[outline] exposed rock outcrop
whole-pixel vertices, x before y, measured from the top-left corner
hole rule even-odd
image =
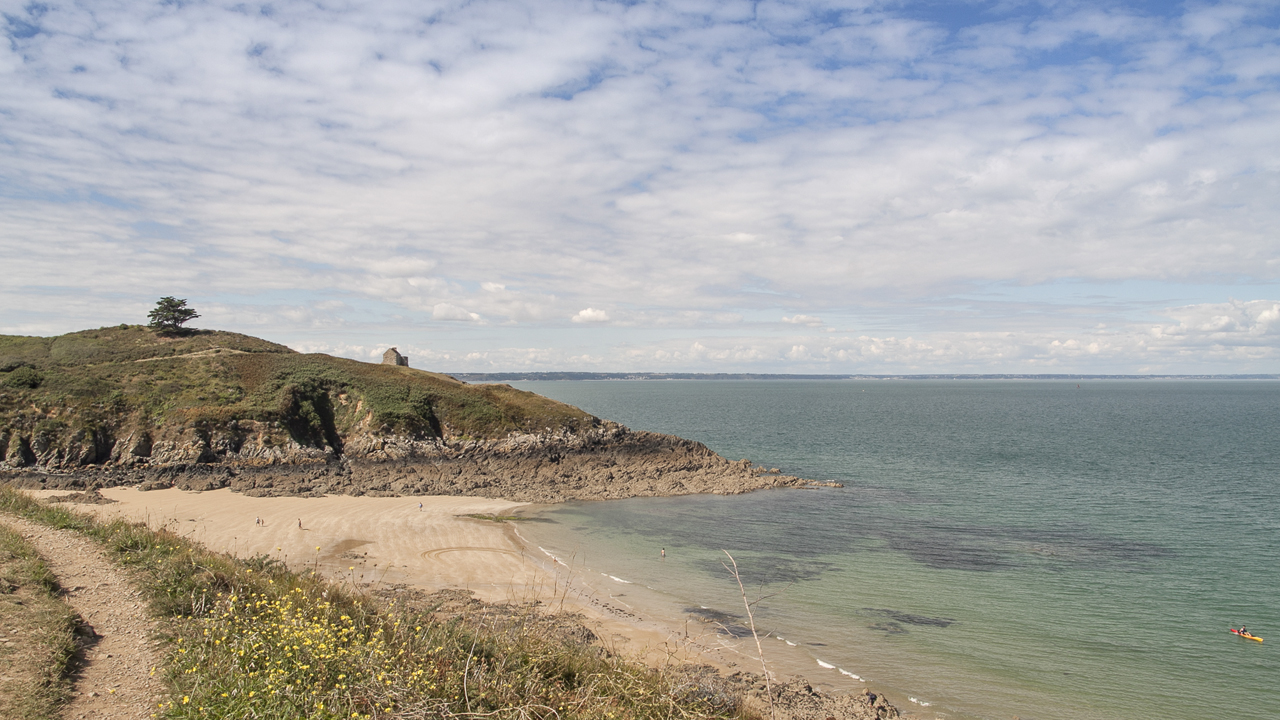
[[[362,434],[343,440],[343,454],[284,441],[261,423],[242,422],[216,431],[188,427],[153,440],[149,433],[134,430],[113,443],[82,438],[65,447],[49,446],[31,462],[11,463],[7,474],[23,486],[80,490],[128,484],[203,490],[226,487],[253,495],[472,495],[535,502],[709,493],[731,494],[766,488],[804,486],[804,480],[771,472],[745,461],[730,462],[700,443],[650,432],[634,432],[616,423],[602,422],[599,427],[576,433],[513,434],[501,440],[439,440]],[[95,464],[83,462],[90,454],[103,460]]]
[[[318,354],[302,354],[264,340],[222,331],[196,331],[176,338],[126,324],[49,338],[0,336],[0,472],[30,485],[80,490],[132,482],[147,487],[230,488],[252,494],[469,494],[533,501],[703,493],[731,493],[804,483],[742,462],[730,462],[698,443],[646,432],[634,432],[573,407],[503,384],[470,385],[446,375],[412,369],[394,347],[381,365]],[[39,382],[15,373],[38,370]]]
[[[815,689],[801,677],[794,677],[773,685],[773,716],[780,720],[829,720],[834,717],[843,720],[890,720],[900,717],[898,710],[881,695],[866,689],[861,694],[831,695]],[[750,682],[750,688],[745,694],[745,706],[762,717],[770,717],[770,705],[764,681],[756,676],[743,674],[742,682]]]

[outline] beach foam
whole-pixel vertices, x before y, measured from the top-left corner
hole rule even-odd
[[[567,568],[570,567],[565,563],[558,557],[549,551],[542,547],[538,545],[538,549],[557,564]]]

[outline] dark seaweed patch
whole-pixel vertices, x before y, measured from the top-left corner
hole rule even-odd
[[[1169,549],[1152,543],[1095,535],[1083,531],[1061,530],[1043,530],[1019,528],[1007,530],[1003,533],[1009,540],[1027,544],[1031,553],[1075,563],[1095,565],[1106,563],[1134,564],[1167,557],[1173,554]]]
[[[739,620],[742,616],[711,608],[699,607],[689,607],[684,609],[685,613],[693,615],[705,622],[717,622],[724,623],[733,622]]]
[[[863,612],[888,618],[898,623],[913,625],[945,628],[957,622],[953,619],[949,618],[924,616],[889,609],[863,608]]]
[[[844,568],[825,560],[871,550],[898,552],[928,568],[972,572],[999,572],[1032,567],[1047,572],[1092,568],[1143,571],[1154,561],[1172,555],[1167,547],[1105,534],[1068,519],[1031,527],[993,524],[967,524],[935,513],[927,495],[880,490],[877,502],[852,502],[853,495],[799,494],[782,495],[764,494],[731,500],[701,496],[636,500],[590,506],[593,531],[646,537],[653,545],[672,547],[708,547],[729,549],[739,561],[744,582],[751,587],[821,579],[827,572]],[[901,503],[922,512],[922,518],[896,520],[893,506]],[[724,577],[719,559],[707,559],[698,568],[712,577]],[[572,510],[551,511],[565,520],[585,511],[576,505]],[[803,532],[797,532],[796,518],[813,518],[804,522]]]
[[[788,584],[819,579],[824,573],[840,568],[831,562],[802,560],[777,556],[754,556],[746,558],[737,557],[739,570],[744,584],[755,585]],[[726,571],[720,559],[700,561],[699,566],[705,573],[723,575]]]
[[[888,548],[904,553],[914,560],[932,568],[972,571],[998,571],[1038,563],[1050,569],[1057,567],[1143,567],[1149,562],[1172,554],[1168,549],[1155,544],[1094,534],[1082,529],[1052,529],[982,526],[924,525],[882,532]]]
[[[930,528],[934,532],[886,533],[885,538],[889,548],[905,553],[914,560],[934,569],[951,569],[973,571],[991,571],[1009,568],[1015,565],[1009,553],[1000,551],[987,545],[977,543],[974,538],[966,537],[967,533],[953,529]]]
[[[869,629],[877,630],[889,634],[904,634],[909,632],[899,624],[895,622],[881,622],[879,623],[874,623],[868,626]]]
[[[751,637],[752,633],[750,629],[737,622],[741,616],[710,608],[696,607],[687,607],[683,612],[692,615],[700,621],[707,624],[716,626],[717,632],[737,638]]]

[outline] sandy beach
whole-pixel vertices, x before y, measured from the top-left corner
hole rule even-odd
[[[536,599],[552,609],[582,613],[588,626],[612,650],[656,666],[668,663],[707,663],[723,669],[759,669],[744,643],[702,627],[695,630],[640,616],[610,596],[610,587],[571,568],[572,558],[556,559],[522,541],[517,524],[473,518],[467,515],[509,515],[528,504],[496,499],[452,496],[362,497],[248,497],[227,489],[197,492],[175,489],[143,491],[129,486],[101,489],[101,495],[115,502],[100,505],[78,504],[74,508],[106,518],[122,518],[172,530],[214,549],[245,558],[261,555],[279,559],[296,569],[315,567],[331,578],[366,587],[400,585],[430,591],[460,587],[489,602],[522,602]],[[64,490],[27,491],[40,499],[66,495]]]

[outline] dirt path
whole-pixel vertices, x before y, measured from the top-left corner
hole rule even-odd
[[[127,581],[124,572],[114,565],[94,542],[71,531],[53,529],[0,513],[0,521],[23,535],[42,556],[66,592],[65,599],[95,633],[83,651],[84,661],[74,679],[73,697],[62,713],[67,720],[93,720],[98,719],[145,720],[151,718],[163,693],[163,684],[150,674],[160,661],[153,640],[155,625],[145,613],[145,600]]]
[[[179,355],[164,356],[138,359],[133,362],[137,363],[152,362],[182,358],[206,357],[218,355],[247,354],[245,351],[228,348],[215,347],[205,350]]]

